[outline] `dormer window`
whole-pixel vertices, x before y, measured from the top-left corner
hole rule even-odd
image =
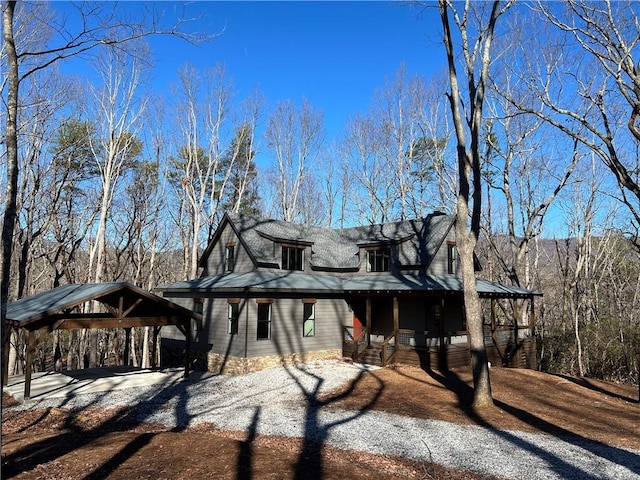
[[[228,244],[225,246],[224,263],[224,272],[232,272],[234,268],[235,258],[235,244]]]
[[[457,249],[455,243],[447,243],[447,270],[448,274],[456,274],[457,266]]]
[[[390,247],[367,250],[367,272],[385,272],[390,271]]]
[[[304,247],[287,246],[283,245],[282,248],[282,261],[281,265],[283,270],[293,270],[304,271]]]

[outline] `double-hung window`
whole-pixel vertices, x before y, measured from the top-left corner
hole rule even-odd
[[[390,247],[367,250],[367,272],[386,272],[390,270]]]
[[[204,298],[193,298],[193,309],[194,313],[202,316],[204,309]],[[195,331],[202,331],[203,327],[203,323],[202,318],[195,320]]]
[[[237,301],[231,302],[231,300],[228,304],[228,333],[231,335],[238,335],[239,313],[239,302]]]
[[[457,249],[455,243],[447,243],[447,270],[448,274],[457,274]]]
[[[257,331],[257,340],[271,339],[271,302],[258,302]]]
[[[304,247],[300,247],[288,246],[282,245],[282,269],[287,270],[293,270],[304,271]]]
[[[315,337],[315,301],[309,300],[303,300],[303,337]]]
[[[235,258],[235,244],[229,244],[225,246],[224,261],[224,272],[232,272],[234,268]]]

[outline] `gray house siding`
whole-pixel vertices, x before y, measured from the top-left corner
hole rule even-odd
[[[213,276],[225,273],[225,267],[224,263],[225,257],[225,249],[227,245],[234,244],[234,267],[233,272],[239,273],[252,271],[256,268],[251,258],[238,238],[230,224],[227,223],[220,235],[220,236],[206,260],[203,276]]]
[[[211,307],[210,312],[205,312],[205,318],[209,319],[209,328],[207,333],[213,352],[223,355],[233,357],[238,357],[245,356],[246,326],[246,322],[247,318],[251,318],[251,302],[244,299],[215,298],[210,300]],[[229,333],[229,305],[230,301],[238,304],[238,330],[237,334],[233,334]]]
[[[426,273],[430,275],[444,275],[448,274],[448,249],[447,247],[448,243],[455,243],[455,233],[453,229],[451,229],[440,247],[434,256],[432,261],[428,268]],[[456,272],[459,268],[459,265],[456,266]]]
[[[337,349],[342,348],[342,325],[347,324],[351,316],[345,301],[341,299],[317,299],[315,303],[315,335],[311,337],[303,337],[303,298],[274,298],[271,304],[271,335],[269,339],[257,340],[257,325],[258,305],[255,298],[247,300],[249,305],[248,312],[249,316],[247,336],[247,357],[256,357],[322,350]]]

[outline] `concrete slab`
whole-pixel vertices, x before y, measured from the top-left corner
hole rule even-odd
[[[120,366],[58,372],[40,372],[32,374],[30,403],[48,398],[71,397],[78,395],[145,386],[174,383],[182,378],[185,371],[181,369],[169,370],[152,370]],[[24,375],[9,376],[7,385],[2,390],[12,395],[17,401],[24,402]]]

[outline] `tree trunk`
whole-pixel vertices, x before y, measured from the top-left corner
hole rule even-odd
[[[9,288],[13,238],[17,214],[18,151],[17,126],[19,80],[18,61],[14,38],[13,26],[16,1],[7,1],[3,6],[3,40],[7,66],[7,111],[5,129],[5,140],[7,160],[7,175],[4,205],[4,216],[2,228],[2,257],[0,263],[1,274],[0,283],[0,323],[1,333],[0,337],[4,341],[9,332],[6,323],[6,307],[9,297]],[[8,364],[8,352],[3,352],[2,358],[3,366],[3,384],[6,383]]]

